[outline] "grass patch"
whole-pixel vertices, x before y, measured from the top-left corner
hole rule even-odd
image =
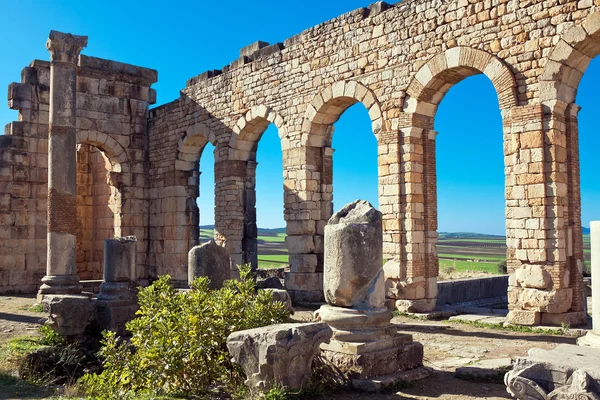
[[[472,326],[480,328],[525,333],[530,333],[546,335],[559,335],[557,336],[565,335],[568,328],[566,326],[561,328],[551,329],[535,327],[524,326],[518,325],[512,325],[494,324],[477,321],[455,320],[448,322]]]
[[[442,269],[449,269],[451,268],[458,272],[463,272],[467,271],[476,272],[484,272],[494,274],[498,274],[497,263],[480,262],[476,262],[456,260],[440,259],[439,262],[439,267]]]
[[[28,354],[37,350],[43,346],[41,343],[40,338],[32,336],[19,336],[5,343],[0,346],[0,398],[38,398],[49,394],[49,390],[43,386],[29,383],[15,376],[19,366],[20,361]]]
[[[438,254],[438,258],[443,259],[452,259],[471,260],[475,260],[495,262],[502,261],[507,257],[501,255],[475,254],[466,254],[446,253],[441,251],[445,250],[448,251],[448,250],[456,247],[437,246],[441,248]]]
[[[259,268],[263,269],[280,268],[285,266],[289,264],[289,255],[258,255],[258,264]]]

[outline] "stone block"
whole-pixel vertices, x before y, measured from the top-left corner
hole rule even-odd
[[[572,288],[554,290],[550,291],[544,291],[536,289],[525,288],[519,298],[519,302],[525,310],[552,313],[557,314],[566,312],[570,309],[572,302],[573,292]]]
[[[284,387],[290,390],[300,390],[305,387],[311,375],[311,367],[313,359],[319,353],[319,344],[329,342],[331,335],[331,329],[325,323],[307,323],[303,324],[282,324],[242,331],[232,333],[227,339],[227,346],[234,362],[242,366],[247,378],[245,383],[253,393],[267,391],[273,387]]]
[[[93,307],[91,295],[67,295],[44,295],[42,301],[44,312],[48,314],[48,325],[60,335],[67,337],[74,337],[82,335],[92,319],[93,315]]]
[[[231,263],[229,255],[226,249],[218,245],[212,240],[202,245],[198,246],[191,249],[188,254],[188,282],[190,285],[195,278],[204,276],[210,279],[209,287],[215,289],[222,287],[224,281],[230,279],[230,269]]]
[[[293,311],[291,295],[285,290],[284,289],[266,288],[262,290],[264,290],[272,293],[272,297],[274,302],[280,302],[284,304],[285,308],[291,311]]]
[[[541,313],[536,311],[520,310],[510,310],[507,316],[507,322],[511,324],[528,326],[539,325],[541,320]]]
[[[548,271],[545,270],[542,266],[534,265],[529,265],[515,270],[515,277],[517,284],[526,288],[542,289],[546,289],[550,287],[552,283],[552,278]]]

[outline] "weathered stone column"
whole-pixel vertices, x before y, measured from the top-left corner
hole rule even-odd
[[[592,282],[592,315],[593,329],[587,333],[588,334],[577,341],[580,346],[588,346],[600,348],[600,221],[593,221],[591,224],[591,260]]]
[[[97,309],[97,319],[101,328],[113,331],[119,335],[123,336],[127,334],[125,324],[134,318],[137,307],[136,299],[131,287],[132,283],[137,277],[136,248],[137,240],[135,236],[104,239],[104,281],[101,286],[96,305]]]
[[[41,294],[59,294],[80,293],[82,289],[76,271],[76,101],[76,70],[78,58],[81,51],[87,44],[87,37],[51,31],[46,46],[51,55],[50,86],[48,181],[48,197],[47,272],[40,290]]]

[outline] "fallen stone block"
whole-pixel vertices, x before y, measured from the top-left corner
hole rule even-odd
[[[329,343],[332,333],[331,327],[324,323],[304,323],[302,324],[281,324],[231,333],[227,340],[227,346],[234,362],[242,366],[247,378],[245,382],[252,392],[264,392],[274,387],[280,386],[292,390],[300,390],[307,384],[310,378],[312,361],[319,352],[319,346],[323,343]]]
[[[572,399],[600,400],[600,349],[579,347],[574,345],[561,344],[552,350],[531,349],[527,357],[519,357],[516,361],[514,368],[505,375],[505,382],[508,392],[514,397],[521,400],[539,399],[544,400],[549,399],[553,400]]]

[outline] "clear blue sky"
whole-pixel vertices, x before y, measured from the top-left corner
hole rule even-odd
[[[164,1],[22,1],[0,0],[0,15],[4,16],[0,26],[2,61],[0,65],[0,88],[6,89],[10,82],[19,81],[21,69],[34,59],[48,60],[45,41],[51,29],[90,36],[85,54],[153,68],[159,70],[159,82],[154,86],[158,93],[158,105],[177,98],[187,79],[209,69],[217,69],[237,58],[240,48],[257,40],[279,42],[323,21],[368,4],[360,0],[283,2],[275,3],[266,0],[217,2],[183,1],[168,7]],[[490,83],[481,75],[466,80],[453,87],[441,104],[437,115],[439,231],[470,231],[504,234],[502,130],[496,95]],[[357,198],[365,198],[377,205],[377,181],[376,145],[367,114],[360,104],[347,111],[336,125],[334,137],[334,196],[336,209]],[[600,136],[597,128],[600,105],[597,92],[600,80],[600,62],[596,58],[584,76],[577,101],[583,108],[580,114],[580,132],[582,177],[583,223],[586,227],[592,219],[600,219],[600,180],[594,158],[600,146]],[[258,146],[258,222],[260,227],[279,227],[284,225],[281,162],[281,152],[275,128],[269,128]],[[212,192],[212,149],[206,149],[201,162],[201,224],[211,224],[214,198]],[[8,110],[6,104],[0,107],[0,125],[16,119],[16,112]]]

